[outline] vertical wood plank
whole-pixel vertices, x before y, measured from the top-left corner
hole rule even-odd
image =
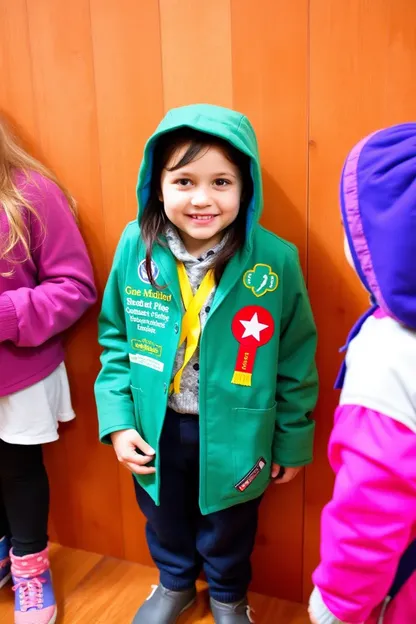
[[[254,3],[249,0],[232,0],[232,42],[234,107],[247,114],[253,123],[259,140],[262,162],[265,190],[264,225],[298,246],[303,263],[306,259],[307,217],[307,119],[308,97],[308,0],[296,0],[290,4],[282,0],[260,0]]]
[[[144,3],[139,3],[134,0],[91,0],[91,11],[97,103],[97,110],[103,202],[103,217],[105,225],[107,263],[111,262],[115,247],[124,226],[136,217],[137,211],[135,188],[145,142],[163,117],[163,99],[160,30],[158,0],[148,0]]]
[[[33,89],[39,134],[38,140],[45,158],[78,201],[81,228],[95,264],[97,280],[101,291],[105,276],[105,254],[96,109],[89,0],[75,0],[69,4],[58,3],[53,0],[27,0],[33,75]],[[95,308],[70,332],[68,366],[74,405],[77,415],[76,421],[62,428],[62,438],[58,443],[45,446],[45,450],[52,487],[52,504],[51,517],[60,543],[118,555],[122,553],[121,516],[119,498],[118,472],[107,449],[98,443],[93,385],[98,369],[98,352]]]
[[[344,342],[349,329],[367,305],[367,297],[344,257],[338,198],[339,179],[343,162],[349,150],[365,135],[384,126],[414,119],[414,104],[416,100],[416,5],[406,0],[381,0],[376,3],[353,0],[311,0],[311,48],[310,55],[311,77],[310,132],[310,212],[309,285],[314,310],[318,324],[319,342],[318,362],[321,379],[321,394],[317,415],[318,425],[315,463],[307,472],[305,546],[305,601],[311,588],[310,577],[319,557],[319,518],[322,506],[330,497],[333,482],[326,457],[327,443],[338,395],[332,388],[341,357],[336,351]]]
[[[149,0],[145,3],[138,3],[134,0],[91,0],[92,29],[97,100],[97,109],[103,201],[103,222],[105,230],[106,263],[109,268],[121,232],[129,220],[136,218],[137,210],[135,190],[137,175],[145,143],[163,116],[162,73],[158,0]],[[150,563],[144,528],[144,520],[138,509],[134,496],[132,476],[122,467],[119,472],[123,526],[124,557],[143,563]],[[111,461],[116,461],[111,449]]]
[[[295,243],[299,248],[302,262],[305,267],[307,231],[307,118],[308,93],[307,58],[308,32],[308,0],[298,0],[288,3],[283,0],[258,0],[255,4],[249,0],[231,0],[232,16],[233,102],[235,108],[248,115],[254,125],[259,142],[265,191],[264,225],[279,235]],[[290,485],[270,487],[262,504],[258,537],[253,560],[255,590],[296,600],[302,596],[303,491],[305,478],[301,475]]]
[[[231,107],[232,100],[232,73],[230,31],[230,0],[210,0],[210,2],[194,2],[194,0],[160,0],[161,33],[164,97],[165,110],[178,106],[201,102]]]
[[[18,131],[21,138],[26,146],[34,153],[38,153],[36,142],[36,127],[34,103],[28,22],[25,0],[17,0],[11,3],[7,0],[0,0],[0,75],[1,79],[0,98],[0,112]]]

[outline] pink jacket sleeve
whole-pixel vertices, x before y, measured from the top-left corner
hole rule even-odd
[[[0,314],[3,329],[0,333],[0,340],[10,340],[18,346],[27,347],[35,347],[67,329],[79,319],[96,298],[92,268],[84,242],[64,195],[56,185],[48,180],[40,178],[39,187],[32,187],[31,192],[36,194],[35,198],[31,198],[38,212],[42,225],[37,218],[31,218],[30,228],[32,244],[31,258],[21,270],[25,272],[26,282],[30,283],[31,275],[36,275],[36,283],[32,285],[23,284],[19,288],[7,290],[0,295]]]
[[[416,435],[409,428],[378,412],[358,406],[342,406],[336,411],[335,425],[330,441],[329,458],[337,477],[331,502],[325,508],[322,517],[321,546],[321,562],[314,574],[313,579],[328,610],[343,622],[359,623],[365,622],[374,608],[382,602],[387,595],[394,578],[400,557],[411,540],[415,537],[416,517]]]

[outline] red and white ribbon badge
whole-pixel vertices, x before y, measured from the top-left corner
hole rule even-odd
[[[232,384],[248,386],[252,386],[252,374],[256,356],[257,349],[269,342],[273,335],[274,331],[274,321],[270,312],[262,307],[253,305],[245,307],[237,312],[232,322],[232,331],[234,336],[240,345],[238,352],[236,364],[232,380]]]

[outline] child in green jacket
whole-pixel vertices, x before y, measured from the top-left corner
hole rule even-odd
[[[309,418],[317,399],[317,376],[315,366],[316,331],[295,247],[257,224],[263,205],[261,174],[256,136],[248,119],[237,112],[211,105],[195,105],[171,110],[146,145],[137,188],[139,211],[137,220],[128,224],[121,238],[105,292],[100,322],[100,342],[104,349],[96,390],[101,440],[112,444],[118,458],[133,474],[138,503],[147,520],[147,540],[153,558],[160,571],[160,584],[136,614],[133,624],[172,624],[195,600],[195,582],[203,566],[210,588],[212,610],[217,624],[242,624],[252,621],[246,593],[251,576],[250,559],[255,539],[259,502],[271,479],[288,483],[312,458],[314,422]]]

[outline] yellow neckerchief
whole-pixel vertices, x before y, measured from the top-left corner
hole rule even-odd
[[[189,362],[195,352],[198,345],[201,330],[199,314],[204,304],[215,285],[214,273],[214,269],[209,269],[194,296],[183,262],[177,262],[178,276],[182,299],[185,309],[185,313],[182,320],[182,326],[179,347],[186,341],[186,345],[183,365],[177,372],[170,387],[170,392],[180,393],[180,384],[183,371]]]

